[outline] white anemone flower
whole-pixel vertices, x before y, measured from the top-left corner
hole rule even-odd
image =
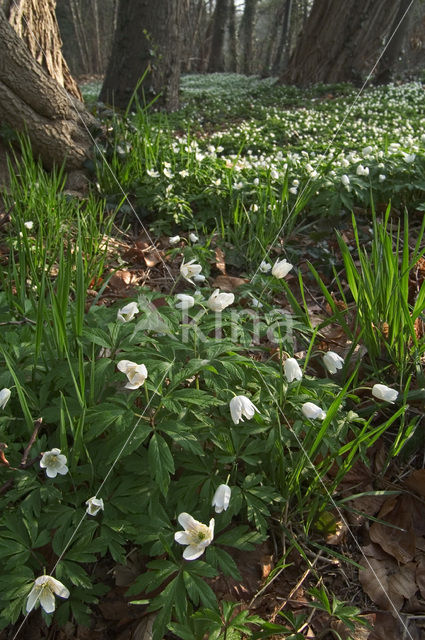
[[[122,360],[117,363],[117,368],[127,376],[128,381],[124,387],[131,390],[137,389],[144,384],[145,380],[148,376],[147,370],[145,364],[138,364],[134,362],[126,360]]]
[[[28,230],[32,230],[34,225],[33,221],[29,220],[29,221],[24,222],[24,227]]]
[[[214,518],[211,519],[208,526],[196,520],[187,513],[183,512],[178,517],[178,521],[185,531],[179,531],[174,534],[174,538],[177,543],[187,546],[183,553],[183,558],[187,560],[194,560],[200,557],[204,552],[206,547],[210,545],[213,540],[214,534],[214,528],[215,522]]]
[[[89,499],[86,502],[87,507],[86,512],[88,515],[95,516],[100,510],[104,510],[104,504],[103,499],[99,499],[95,496],[94,496]]]
[[[179,235],[175,235],[177,236],[169,237],[169,244],[171,245],[175,245],[179,243],[181,238],[180,237]]]
[[[262,261],[259,267],[259,269],[262,273],[266,273],[270,271],[272,269],[272,265],[266,262],[267,261]]]
[[[125,323],[129,322],[133,319],[135,315],[139,313],[139,309],[136,302],[131,302],[126,305],[121,309],[118,310],[117,315],[117,320],[120,322]]]
[[[4,409],[11,396],[11,390],[7,388],[3,388],[0,392],[0,409]]]
[[[33,611],[32,609],[40,604],[47,614],[53,613],[55,609],[55,595],[65,599],[69,598],[70,592],[59,580],[47,575],[43,575],[36,579],[27,599],[26,608],[27,612]]]
[[[189,235],[189,239],[191,241],[189,242],[196,243],[199,241],[199,237],[194,233],[192,231]]]
[[[192,278],[195,276],[199,276],[202,270],[202,266],[195,263],[195,258],[186,263],[183,261],[180,267],[180,272],[183,278],[192,284],[194,284]]]
[[[294,358],[288,358],[284,363],[284,372],[287,379],[290,384],[294,380],[302,380],[302,371],[296,359]]]
[[[327,351],[323,356],[323,361],[326,368],[331,375],[337,373],[337,370],[342,369],[344,363],[344,359],[336,353],[332,351]]]
[[[388,402],[393,404],[398,396],[398,392],[385,385],[381,384],[375,384],[372,389],[372,395],[378,399],[384,401]]]
[[[54,448],[51,450],[43,453],[42,457],[40,461],[40,467],[46,469],[46,475],[50,478],[55,478],[57,474],[64,475],[68,472],[67,459],[65,455],[61,454],[61,450],[57,448]]]
[[[272,275],[277,278],[284,278],[289,272],[293,267],[294,266],[285,259],[281,259],[283,260],[277,260],[273,266],[272,269]]]
[[[212,501],[212,505],[215,509],[215,513],[220,513],[228,508],[230,502],[231,494],[231,490],[229,486],[225,484],[221,484],[216,490]]]
[[[233,293],[226,293],[224,292],[220,293],[220,289],[216,289],[207,301],[207,305],[212,311],[217,312],[222,312],[225,308],[233,303],[235,298]]]
[[[311,402],[307,402],[302,405],[302,411],[305,417],[309,419],[317,419],[324,420],[326,416],[326,412],[325,412],[317,405]]]
[[[181,294],[176,294],[176,299],[177,297],[178,301],[175,306],[179,309],[187,310],[195,305],[195,298],[192,296],[185,294],[179,293]]]
[[[259,413],[259,411],[249,398],[243,395],[240,395],[233,397],[229,404],[230,411],[232,419],[234,424],[238,424],[240,421],[244,422],[242,416],[250,420],[254,417],[255,412]]]

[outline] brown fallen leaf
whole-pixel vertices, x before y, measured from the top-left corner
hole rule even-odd
[[[425,598],[425,557],[421,556],[417,564],[416,569],[416,582],[419,589],[422,597]]]
[[[354,630],[349,629],[341,620],[333,620],[330,625],[332,629],[338,633],[341,640],[368,640],[370,635],[371,631],[370,627],[373,627],[373,623],[375,619],[375,614],[369,614],[364,616],[360,616],[368,623],[368,626],[364,626],[359,623],[355,623],[355,627]]]
[[[406,487],[412,491],[425,498],[425,469],[420,469],[412,472],[406,480],[405,483]]]
[[[226,270],[225,255],[223,251],[220,247],[216,247],[215,250],[215,265],[218,270],[224,275],[226,275]]]
[[[406,563],[412,560],[415,555],[416,544],[415,533],[413,529],[413,521],[414,499],[412,496],[401,495],[388,497],[378,514],[378,518],[389,524],[382,524],[378,522],[374,522],[370,528],[370,537],[372,541],[378,544],[389,554],[395,558],[401,563]]]
[[[415,571],[416,567],[415,563],[409,563],[401,567],[397,564],[393,558],[389,556],[385,559],[378,559],[371,557],[366,557],[361,560],[360,564],[363,568],[359,573],[359,580],[363,589],[375,604],[376,604],[382,609],[390,611],[394,613],[398,612],[402,609],[404,602],[404,598],[409,599],[416,593],[417,587],[415,579]]]
[[[406,628],[399,619],[395,620],[391,613],[383,612],[377,612],[375,619],[374,628],[369,637],[368,640],[401,640],[405,638],[411,640],[422,640],[420,633],[414,621],[408,621],[405,617],[402,622],[407,625],[409,636],[406,632]]]
[[[163,253],[157,250],[155,250],[149,253],[145,253],[143,256],[144,261],[147,267],[151,268],[155,266],[159,263],[163,262]]]
[[[248,282],[248,279],[231,276],[226,275],[222,275],[216,277],[212,283],[213,287],[221,289],[223,291],[229,292],[233,292],[239,287],[244,284]]]
[[[111,277],[109,281],[109,287],[116,289],[120,289],[136,282],[137,276],[132,272],[128,270],[117,270]]]

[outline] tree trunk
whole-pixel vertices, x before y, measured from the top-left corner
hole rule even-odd
[[[216,5],[213,17],[213,30],[210,54],[209,59],[208,70],[211,72],[225,72],[224,45],[224,41],[226,25],[228,14],[228,0],[216,0]]]
[[[279,43],[277,49],[272,69],[272,75],[278,75],[281,70],[286,67],[289,55],[289,35],[291,18],[292,8],[292,0],[286,0],[284,10]]]
[[[4,12],[0,8],[0,120],[19,132],[27,132],[35,154],[40,156],[45,166],[50,169],[54,164],[62,164],[65,160],[67,169],[79,169],[90,154],[92,143],[86,127],[94,123],[94,119],[85,109],[82,103],[68,94],[40,65],[32,56],[24,41],[10,25]],[[45,50],[39,53],[44,59],[52,61],[58,58],[54,53]],[[39,19],[42,24],[45,19],[39,15]],[[49,42],[54,42],[52,33]]]
[[[289,62],[288,69],[281,78],[282,82],[304,86],[320,82],[337,82],[348,81],[359,84],[367,72],[371,69],[380,49],[382,40],[388,31],[394,19],[400,0],[387,0],[381,3],[374,0],[337,0],[316,0]]]
[[[101,90],[100,99],[119,108],[126,108],[136,89],[139,97],[147,102],[157,99],[156,105],[171,111],[177,109],[179,104],[179,92],[181,47],[180,29],[182,4],[182,0],[158,0],[154,3],[149,0],[120,0],[118,11],[118,23],[106,76]],[[146,71],[143,81],[139,82]]]
[[[390,29],[390,37],[392,37],[380,61],[377,74],[374,80],[374,84],[387,84],[391,81],[394,69],[400,54],[409,29],[410,16],[407,12],[412,0],[401,0],[399,8]]]
[[[71,75],[67,64],[62,54],[61,48],[62,44],[55,13],[55,0],[38,0],[34,2],[30,0],[0,0],[0,7],[4,10],[6,17],[18,35],[22,38],[34,59],[69,93],[81,100],[82,96],[77,84]]]
[[[229,51],[230,57],[229,69],[227,69],[231,72],[236,72],[238,69],[237,41],[236,36],[236,11],[235,4],[234,0],[230,0],[228,20]]]
[[[252,72],[253,44],[253,37],[256,6],[257,0],[245,0],[245,4],[244,11],[240,27],[239,35],[241,43],[242,55],[242,62],[241,69],[242,73],[248,75]]]

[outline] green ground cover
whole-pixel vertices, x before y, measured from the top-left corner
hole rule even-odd
[[[128,589],[128,597],[155,614],[153,640],[171,632],[181,639],[267,637],[301,639],[309,614],[283,609],[276,621],[217,598],[214,582],[221,575],[242,583],[241,553],[254,554],[262,543],[273,547],[274,567],[251,598],[268,589],[298,559],[301,573],[308,567],[312,576],[307,605],[352,630],[360,618],[361,609],[332,595],[311,562],[312,551],[357,570],[362,550],[349,529],[355,551],[348,555],[327,541],[345,521],[348,497],[340,487],[356,464],[371,465],[370,450],[385,441],[380,480],[422,444],[424,331],[423,219],[425,180],[423,87],[420,83],[366,90],[359,99],[349,85],[315,87],[306,92],[262,80],[229,75],[185,77],[182,84],[182,110],[167,117],[133,101],[126,114],[114,114],[93,101],[93,110],[103,118],[104,130],[98,140],[91,196],[80,199],[66,192],[62,171],[45,174],[23,142],[23,154],[4,199],[11,219],[2,231],[0,314],[0,437],[3,455],[0,532],[0,554],[6,570],[0,579],[1,625],[18,624],[40,600],[44,622],[92,624],[94,608],[111,586],[98,569],[100,560],[123,566],[135,550],[143,567]],[[163,284],[139,288],[132,299],[100,305],[108,290],[110,247],[117,227],[128,233],[145,226],[156,241]],[[234,292],[214,294],[213,275],[216,248],[225,252],[227,268],[244,281]],[[388,497],[380,482],[367,489],[351,487],[351,494]],[[313,311],[311,288],[322,312]]]

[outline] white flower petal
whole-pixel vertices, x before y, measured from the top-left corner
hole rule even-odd
[[[197,527],[196,526],[200,523],[198,521],[194,519],[191,515],[185,512],[182,512],[178,517],[178,521],[181,526],[186,530],[192,529]]]
[[[41,590],[39,599],[42,607],[47,614],[54,612],[55,608],[55,600],[53,592],[47,587],[46,587]]]
[[[39,598],[38,598],[40,590],[40,587],[39,587],[34,584],[28,596],[26,604],[26,612],[30,612],[38,602]]]
[[[179,531],[174,534],[174,540],[178,543],[184,545],[190,545],[191,541],[191,540],[190,536],[185,532],[187,531]]]
[[[9,399],[10,399],[11,393],[10,389],[6,388],[3,388],[0,392],[0,409],[4,409]]]
[[[196,546],[188,545],[183,552],[183,558],[187,560],[194,560],[200,557],[204,552],[206,547],[202,547],[198,545]]]

